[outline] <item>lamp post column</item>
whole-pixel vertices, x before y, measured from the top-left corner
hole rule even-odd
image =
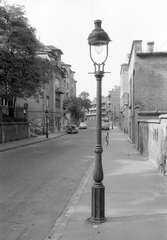
[[[46,138],[48,138],[48,117],[46,115]]]
[[[47,110],[45,111],[46,115],[46,138],[48,138],[48,111]]]
[[[91,220],[95,222],[101,222],[105,221],[105,188],[102,182],[103,181],[103,177],[102,158],[102,154],[103,150],[102,146],[101,123],[101,84],[103,76],[104,76],[102,71],[97,71],[95,74],[96,79],[97,83],[97,115],[96,113],[97,121],[96,125],[97,124],[96,128],[97,132],[96,138],[95,157],[95,162],[93,175],[94,183],[92,187],[92,197],[91,216]]]

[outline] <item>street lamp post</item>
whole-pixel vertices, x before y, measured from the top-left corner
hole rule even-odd
[[[96,222],[100,223],[105,221],[105,188],[102,182],[103,180],[102,156],[103,149],[102,146],[101,121],[101,85],[102,79],[104,75],[104,66],[108,56],[108,45],[111,40],[110,39],[108,35],[101,27],[102,20],[96,20],[94,21],[95,27],[95,29],[89,34],[88,41],[90,53],[90,57],[94,65],[94,75],[96,79],[97,83],[97,93],[96,98],[97,109],[96,118],[97,116],[96,129],[97,133],[96,135],[95,158],[95,163],[93,175],[94,183],[92,187],[92,191],[91,212],[91,217],[89,220],[92,222]],[[96,52],[100,55],[103,51],[103,47],[105,47],[105,52],[102,56],[103,60],[100,59],[101,62],[99,64],[95,58],[96,58],[94,53],[93,52],[93,48],[94,46]]]
[[[48,111],[47,110],[45,111],[46,115],[46,138],[48,138]]]
[[[26,121],[26,109],[23,110],[24,116],[24,121]]]

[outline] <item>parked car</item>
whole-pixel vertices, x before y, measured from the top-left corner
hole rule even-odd
[[[86,122],[81,122],[79,126],[79,129],[87,129],[87,125]]]
[[[102,125],[101,129],[104,130],[110,130],[110,124],[107,122],[103,122]]]
[[[104,122],[109,122],[109,120],[110,119],[106,118],[105,117]]]
[[[67,133],[70,134],[74,134],[78,133],[78,131],[75,125],[69,125],[71,126],[67,126]]]

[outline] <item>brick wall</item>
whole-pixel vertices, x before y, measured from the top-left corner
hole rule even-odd
[[[148,111],[153,111],[157,109],[162,111],[167,109],[167,94],[166,96],[167,90],[167,55],[163,56],[163,54],[161,55],[150,55],[144,56],[146,55],[138,54],[140,55],[136,57],[135,74],[134,79],[135,77],[135,94],[134,92],[135,99],[134,101],[136,105],[139,101],[140,102],[144,104],[143,110]]]

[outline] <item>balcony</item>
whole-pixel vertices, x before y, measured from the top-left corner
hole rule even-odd
[[[94,113],[88,112],[90,113],[86,113],[86,116],[96,116],[96,113]]]
[[[56,86],[55,88],[55,92],[60,94],[64,94],[65,92],[65,88],[61,86]]]

